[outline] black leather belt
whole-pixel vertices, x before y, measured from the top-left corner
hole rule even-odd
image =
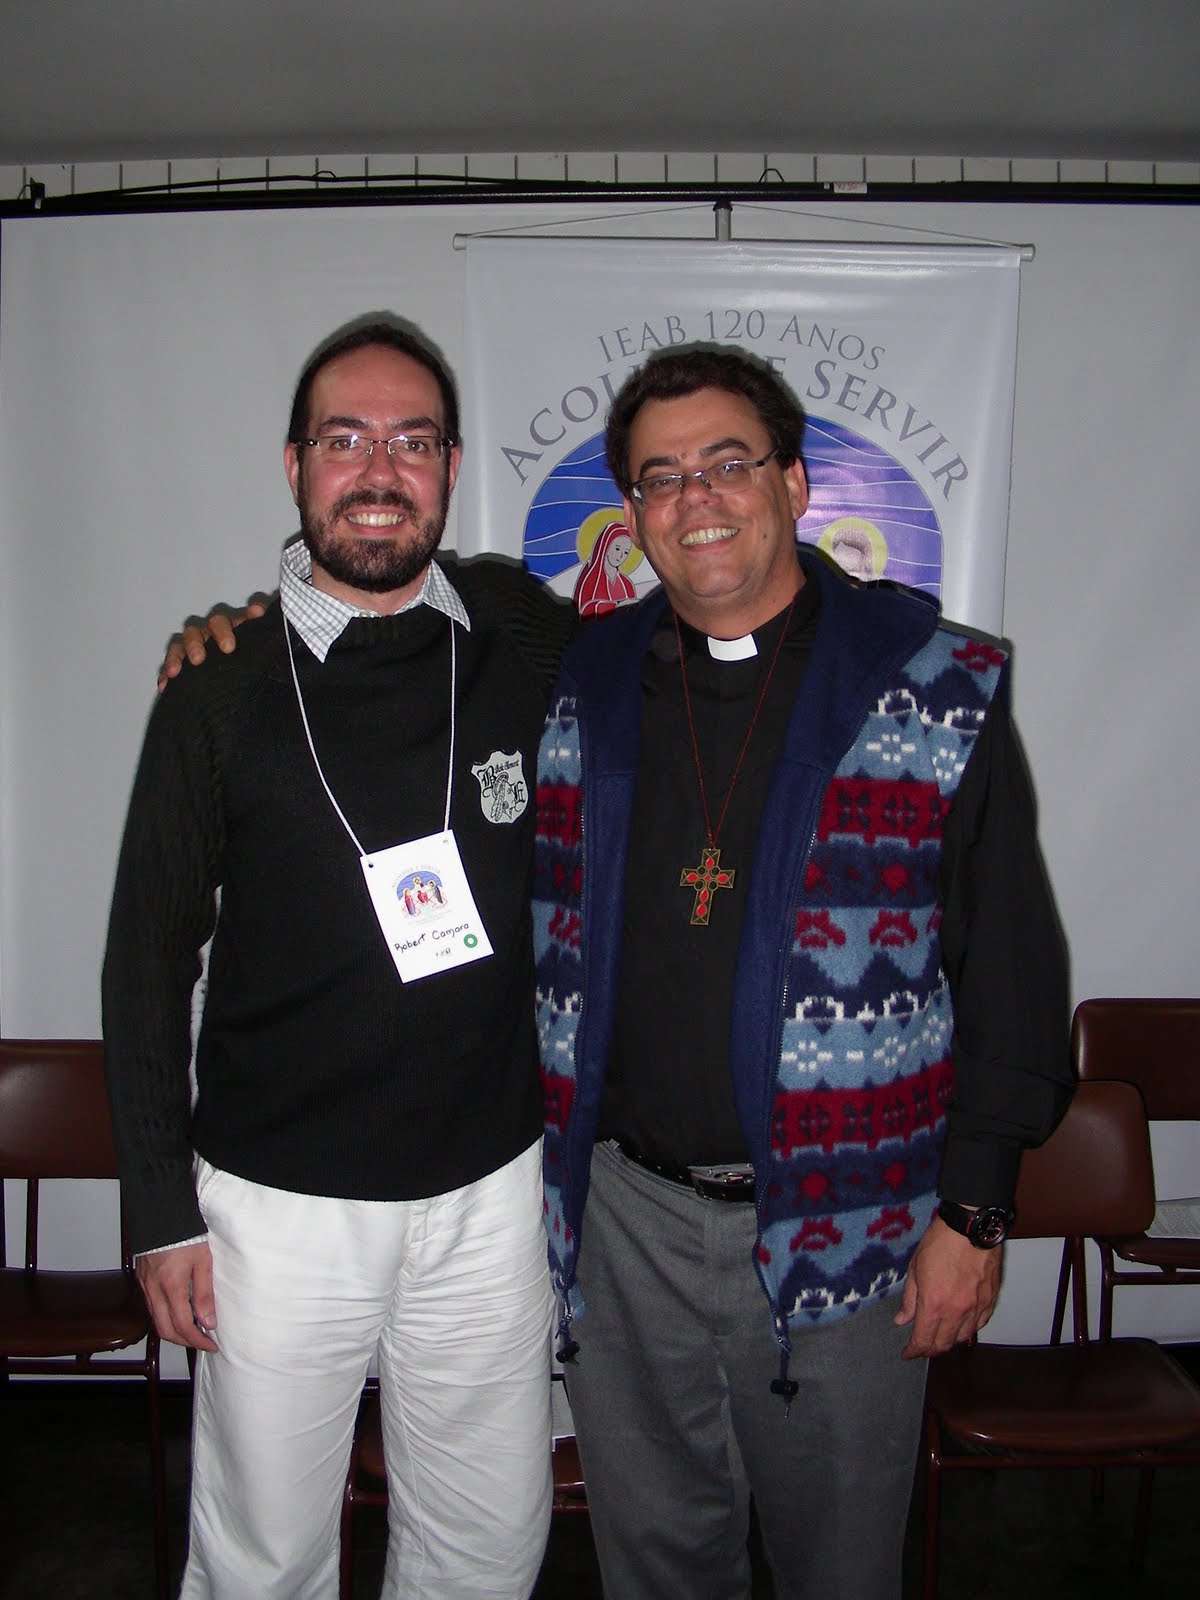
[[[625,1157],[642,1168],[681,1186],[692,1189],[703,1198],[731,1202],[753,1202],[755,1195],[754,1169],[748,1164],[718,1164],[681,1167],[648,1159],[626,1141],[618,1138],[612,1141]]]

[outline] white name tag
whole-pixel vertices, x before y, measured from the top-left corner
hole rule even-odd
[[[402,981],[409,982],[492,955],[493,950],[476,907],[452,831],[442,832],[359,857],[363,873],[384,938]]]

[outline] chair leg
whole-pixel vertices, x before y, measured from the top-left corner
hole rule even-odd
[[[922,1600],[937,1600],[939,1569],[940,1506],[941,1486],[940,1438],[936,1419],[931,1413],[926,1419],[925,1435],[926,1451],[926,1495]]]
[[[1072,1239],[1064,1238],[1053,1316],[1050,1343],[1060,1344],[1064,1322],[1068,1288],[1071,1281],[1073,1262]]]
[[[1100,1243],[1101,1265],[1101,1275],[1098,1330],[1100,1339],[1108,1339],[1112,1337],[1113,1308],[1113,1295],[1115,1283],[1115,1267],[1113,1251],[1106,1243]]]
[[[167,1519],[164,1446],[162,1426],[159,1347],[157,1336],[152,1333],[148,1336],[147,1359],[149,1366],[147,1377],[150,1466],[152,1482],[156,1591],[157,1600],[168,1600],[169,1573],[168,1569]]]
[[[1089,1337],[1088,1326],[1088,1311],[1085,1266],[1086,1239],[1077,1235],[1069,1240],[1072,1259],[1073,1278],[1072,1301],[1072,1328],[1073,1338],[1076,1343],[1087,1341]]]

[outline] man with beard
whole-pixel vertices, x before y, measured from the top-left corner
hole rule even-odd
[[[533,817],[528,799],[534,749],[570,615],[522,573],[496,561],[458,566],[434,561],[460,459],[456,397],[446,369],[418,337],[379,321],[351,327],[318,350],[299,380],[283,457],[303,536],[284,550],[279,597],[241,632],[236,656],[218,653],[168,686],[149,720],[118,869],[103,980],[108,1071],[125,1200],[141,1283],[161,1335],[198,1351],[189,1559],[181,1593],[187,1598],[335,1595],[338,1512],[359,1394],[373,1357],[379,1368],[392,1515],[385,1596],[526,1597],[536,1579],[549,1513],[548,1289],[541,1210],[528,887]],[[189,1002],[210,935],[209,983],[189,1107]],[[444,889],[415,927],[401,896],[417,870]],[[515,803],[491,804],[502,778]]]

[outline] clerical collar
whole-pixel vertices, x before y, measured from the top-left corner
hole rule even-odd
[[[777,614],[763,623],[754,631],[734,639],[721,639],[703,633],[684,623],[683,632],[692,650],[699,650],[702,640],[709,658],[720,663],[733,663],[752,660],[764,650],[769,654],[777,640],[776,627],[786,626],[786,619],[793,618],[796,625],[803,627],[815,617],[819,604],[819,591],[813,582],[801,586],[793,600]]]
[[[722,661],[738,661],[752,658],[759,653],[754,634],[750,633],[739,638],[727,640],[707,636],[707,643],[709,654],[714,659]]]

